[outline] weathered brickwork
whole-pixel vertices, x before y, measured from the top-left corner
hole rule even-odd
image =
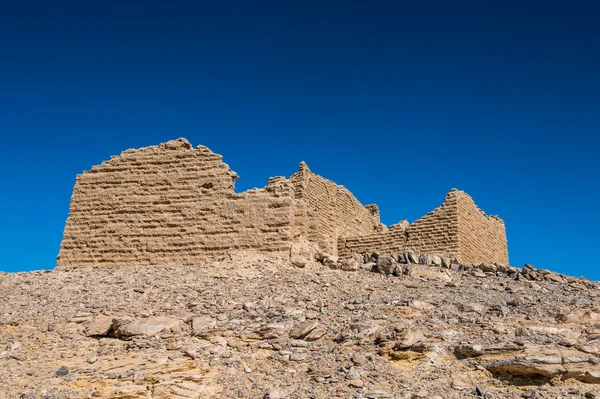
[[[339,252],[342,256],[349,256],[353,253],[362,253],[370,251],[375,251],[383,253],[392,253],[407,249],[412,249],[419,253],[429,253],[458,258],[459,254],[457,191],[453,190],[447,196],[443,204],[408,226],[396,225],[387,230],[365,236],[361,235],[338,240]]]
[[[470,263],[486,262],[492,260],[508,264],[508,255],[507,242],[504,222],[499,218],[495,216],[488,216],[478,208],[470,196],[463,192],[457,191],[457,202],[459,218],[459,245],[461,258]]]
[[[405,222],[387,228],[380,223],[378,205],[362,205],[347,189],[313,173],[302,162],[298,172],[288,178],[272,177],[265,188],[235,194],[234,185],[237,176],[219,155],[202,146],[194,148],[183,138],[155,146],[127,151],[77,176],[69,213],[57,262],[58,267],[86,266],[151,265],[194,265],[230,250],[288,251],[293,242],[306,240],[316,249],[345,257],[352,254],[372,251],[393,252],[406,249],[458,258],[461,262],[508,261],[504,224],[499,218],[486,216],[465,193],[452,189],[443,204],[412,224]]]
[[[460,258],[458,219],[457,199],[456,190],[452,190],[447,194],[443,204],[411,224],[407,229],[407,248],[413,249],[419,253],[427,253]]]
[[[77,177],[63,239],[56,266],[115,265],[192,265],[204,261],[209,257],[229,249],[254,249],[264,251],[288,250],[292,237],[292,220],[293,194],[290,182],[282,178],[272,178],[267,188],[234,194],[234,182],[237,176],[221,158],[205,147],[192,148],[187,141],[181,139],[152,147],[127,151]]]
[[[495,261],[508,264],[508,257],[506,235],[503,221],[495,216],[486,216],[466,193],[453,189],[447,195],[442,205],[408,226],[405,230],[400,227],[366,235],[360,235],[338,239],[338,252],[340,256],[347,257],[354,253],[362,253],[370,251],[375,251],[383,253],[392,253],[407,249],[411,249],[419,253],[435,254],[454,258],[464,263],[475,263]]]
[[[338,238],[359,234],[369,234],[380,226],[379,213],[376,206],[370,205],[365,208],[346,188],[311,172],[305,164],[301,163],[299,172],[291,176],[290,180],[294,186],[296,213],[295,234],[304,236],[322,250],[333,254],[337,253],[337,244]]]
[[[361,254],[367,252],[377,252],[389,254],[394,253],[406,248],[406,229],[392,226],[390,228],[364,235],[347,237],[340,237],[338,240],[338,255],[343,258],[347,258],[356,253]]]

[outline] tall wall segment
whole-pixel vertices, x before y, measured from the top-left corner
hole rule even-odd
[[[288,250],[292,237],[293,192],[289,180],[273,178],[267,187],[238,194],[234,193],[234,181],[238,176],[222,161],[222,157],[201,146],[194,149],[186,140],[180,139],[156,146],[127,151],[77,176],[69,213],[56,266],[115,265],[188,265],[197,264],[212,256],[230,249],[254,249],[262,251]]]

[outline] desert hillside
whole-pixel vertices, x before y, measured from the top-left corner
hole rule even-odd
[[[333,257],[292,265],[287,255],[232,252],[206,265],[175,267],[63,268],[55,270],[0,275],[0,394],[0,398],[108,398],[119,399],[154,398],[444,398],[600,398],[600,320],[599,285],[594,282],[560,275],[529,266],[519,269],[491,263],[477,266],[440,263],[440,258],[368,254],[341,262]]]

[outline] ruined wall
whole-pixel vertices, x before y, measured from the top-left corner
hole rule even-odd
[[[419,253],[435,254],[455,258],[464,263],[476,263],[496,261],[508,264],[507,240],[503,221],[497,217],[485,215],[475,204],[469,195],[461,191],[454,189],[447,194],[443,204],[408,226],[405,231],[400,228],[364,235],[354,236],[338,240],[338,251],[341,256],[347,257],[354,253],[372,252],[393,253],[405,249],[412,249]]]
[[[405,249],[412,249],[419,253],[428,253],[454,257],[459,255],[458,222],[457,196],[453,190],[447,195],[443,204],[411,224],[406,228],[400,225],[392,226],[387,230],[362,236],[355,236],[340,240],[338,244],[340,255],[349,256],[353,253],[361,253],[373,251],[384,253],[393,253]]]
[[[363,206],[347,189],[313,173],[301,162],[299,171],[287,179],[280,177],[271,178],[266,188],[234,193],[234,183],[237,176],[220,157],[201,145],[194,149],[184,138],[155,146],[134,150],[128,150],[77,176],[69,213],[56,266],[189,265],[202,263],[211,257],[232,250],[288,251],[293,241],[306,239],[317,249],[342,256],[373,251],[391,253],[410,248],[420,253],[428,253],[454,257],[465,263],[492,261],[508,262],[505,228],[501,219],[484,215],[466,193],[452,189],[442,205],[410,225],[401,223],[387,229],[380,223],[378,206],[374,205]]]
[[[338,249],[338,241],[339,237],[368,234],[374,232],[380,225],[378,208],[374,205],[363,206],[346,188],[311,172],[305,163],[301,163],[299,171],[290,178],[294,188],[295,203],[294,222],[294,235],[299,236],[304,236],[321,250],[336,254]]]
[[[487,216],[484,212],[479,209],[470,196],[461,191],[456,191],[459,220],[460,240],[460,257],[463,262],[468,263],[476,263],[494,261],[501,262],[508,265],[508,254],[506,234],[504,222],[499,218],[495,216]]]
[[[396,227],[390,227],[390,229],[375,232],[366,235],[347,237],[340,237],[338,241],[338,255],[342,258],[349,258],[354,253],[361,254],[367,252],[375,252],[391,254],[396,253],[406,248],[406,233],[404,228]]]
[[[292,186],[288,179],[273,178],[265,189],[252,190],[239,194],[234,193],[234,181],[237,176],[221,158],[205,147],[199,146],[194,150],[184,138],[137,150],[128,150],[77,177],[63,239],[56,266],[115,265],[184,265],[197,264],[213,254],[221,253],[228,249],[254,249],[262,251],[288,250],[292,238]]]
[[[425,253],[441,255],[451,257],[459,257],[459,228],[456,190],[452,190],[446,196],[443,204],[411,224],[407,229],[407,247],[421,253]]]

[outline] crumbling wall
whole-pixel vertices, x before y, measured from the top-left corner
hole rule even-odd
[[[363,235],[359,235],[340,239],[338,243],[338,251],[341,256],[349,257],[353,253],[375,252],[386,253],[394,253],[406,249],[411,249],[419,253],[435,254],[455,258],[463,263],[500,262],[508,264],[507,242],[504,222],[496,216],[487,216],[476,206],[471,197],[464,192],[452,189],[446,196],[443,204],[408,226],[405,230],[398,226],[392,226],[389,230]]]
[[[508,254],[506,234],[504,222],[499,218],[495,216],[488,216],[481,210],[477,206],[469,195],[461,191],[456,191],[458,215],[460,235],[459,237],[460,255],[460,260],[465,263],[470,263],[474,264],[482,262],[501,262],[508,265]]]
[[[336,254],[338,249],[338,238],[348,236],[370,234],[380,226],[379,213],[376,205],[363,206],[346,188],[311,172],[304,162],[301,162],[299,171],[293,175],[290,179],[294,187],[295,204],[294,221],[294,235],[299,236],[304,236],[312,243],[321,250]]]
[[[136,150],[128,150],[77,177],[63,239],[56,266],[115,265],[191,265],[204,261],[209,257],[229,249],[254,249],[262,251],[288,250],[292,238],[292,187],[289,180],[274,177],[264,189],[252,190],[239,194],[234,193],[234,182],[237,176],[222,160],[222,156],[212,153],[207,147],[198,146],[195,150],[184,138],[159,145]]]
[[[361,254],[367,252],[376,252],[389,254],[396,253],[406,248],[406,232],[404,227],[397,225],[384,230],[365,235],[348,237],[340,237],[338,241],[338,255],[342,258],[349,258],[353,253]]]
[[[392,226],[387,230],[366,235],[355,236],[340,240],[338,244],[338,251],[345,256],[349,256],[353,253],[361,253],[373,251],[383,253],[394,253],[406,249],[412,249],[419,253],[429,253],[452,257],[459,256],[458,222],[457,198],[453,189],[447,196],[443,204],[408,226],[401,224]]]
[[[386,228],[380,223],[378,205],[362,205],[347,189],[311,172],[302,162],[299,171],[287,179],[280,177],[271,178],[266,188],[234,193],[234,183],[237,176],[220,157],[201,145],[194,149],[184,138],[155,146],[134,150],[128,150],[77,176],[69,213],[56,266],[116,265],[194,265],[230,250],[289,251],[292,242],[306,240],[317,249],[342,256],[373,251],[391,253],[406,249],[458,258],[461,262],[508,261],[504,223],[496,217],[486,216],[465,193],[453,189],[447,196],[443,204],[412,224],[402,223]]]
[[[459,228],[456,190],[452,190],[446,196],[443,204],[411,224],[407,229],[407,247],[421,253],[436,254],[442,256],[455,257],[459,257],[460,253],[459,246]]]

